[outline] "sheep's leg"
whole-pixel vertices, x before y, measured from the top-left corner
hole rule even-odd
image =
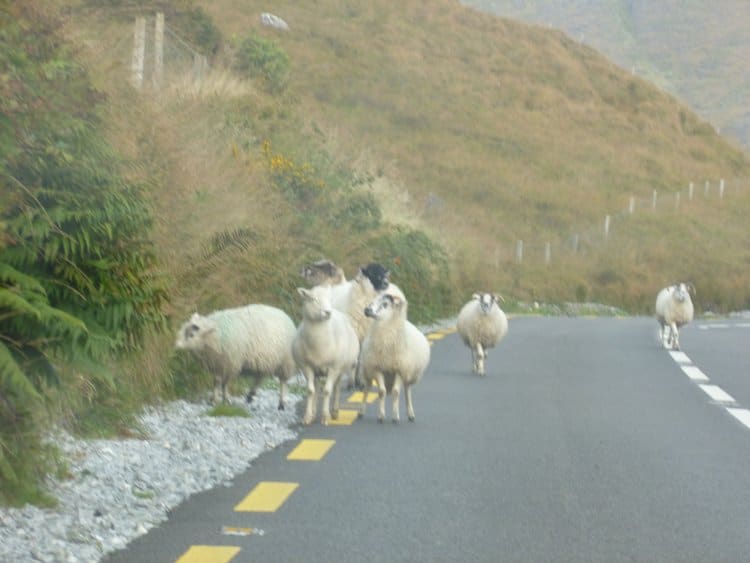
[[[661,336],[662,344],[664,348],[669,348],[671,345],[671,326],[665,322],[662,326]]]
[[[408,419],[411,423],[415,421],[415,415],[413,406],[412,401],[412,386],[407,384],[404,385],[405,398],[407,410]]]
[[[375,377],[377,382],[378,390],[379,403],[378,416],[378,422],[383,423],[385,418],[385,405],[386,389],[385,385],[384,376],[381,372],[378,372]]]
[[[285,410],[285,403],[287,391],[287,380],[280,377],[279,380],[280,389],[279,392],[279,399],[278,410]]]
[[[680,350],[679,339],[679,332],[676,323],[671,323],[671,344],[673,350]]]
[[[481,342],[476,343],[475,358],[475,371],[478,375],[483,376],[485,375],[484,364],[485,353]]]
[[[391,402],[392,420],[393,424],[398,424],[400,421],[400,395],[402,380],[400,376],[396,375],[394,379],[393,386],[391,392]]]
[[[223,377],[221,375],[217,375],[214,377],[213,400],[213,404],[218,405],[221,399],[222,381]]]
[[[307,392],[308,390],[305,416],[303,419],[303,424],[309,425],[314,420],[316,413],[316,401],[315,376],[314,371],[308,368],[303,371],[307,381]]]
[[[337,378],[334,374],[329,373],[326,377],[322,393],[323,395],[322,404],[321,423],[324,425],[328,425],[331,419],[330,402],[331,395],[333,391],[334,385]]]
[[[333,389],[333,404],[330,411],[332,420],[337,420],[339,415],[340,399],[340,392],[342,381],[346,374],[341,374],[337,379],[334,384]]]
[[[365,414],[367,402],[368,394],[370,389],[370,385],[364,383],[363,388],[363,397],[362,402],[359,409],[358,418],[363,418]],[[366,380],[362,379],[363,383]],[[360,376],[362,375],[360,372]]]

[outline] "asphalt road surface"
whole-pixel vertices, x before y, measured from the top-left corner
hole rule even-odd
[[[261,456],[231,485],[196,495],[172,512],[170,520],[109,558],[110,562],[228,561],[239,562],[490,562],[750,561],[750,409],[750,326],[737,321],[696,322],[681,331],[682,354],[670,354],[656,343],[656,322],[651,318],[620,319],[513,318],[507,338],[488,356],[486,378],[472,375],[470,353],[454,333],[434,341],[429,371],[413,392],[417,422],[408,423],[402,403],[400,425],[377,423],[373,403],[364,418],[349,426],[324,427],[318,424],[303,428],[298,439]],[[296,489],[273,512],[239,512],[234,509],[260,482],[295,483]],[[323,439],[336,441],[320,461],[288,461],[287,456],[302,440]],[[211,556],[210,546],[234,546],[229,559]],[[228,535],[221,530],[240,530],[251,535]]]

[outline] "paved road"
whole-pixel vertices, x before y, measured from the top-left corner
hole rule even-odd
[[[686,356],[679,362],[656,344],[655,320],[649,319],[512,318],[508,337],[489,357],[485,379],[470,374],[470,355],[454,333],[434,343],[429,371],[414,393],[417,423],[390,424],[377,424],[371,404],[366,417],[349,427],[312,426],[302,429],[300,438],[260,457],[232,486],[196,495],[175,511],[169,521],[110,558],[112,562],[174,562],[193,545],[240,547],[232,562],[351,561],[396,562],[601,561],[750,561],[750,429],[725,408],[750,408],[749,328],[686,328],[680,338]],[[300,485],[276,512],[238,513],[233,508],[261,481],[293,482]],[[285,457],[302,439],[329,438],[336,442],[321,462],[292,462]],[[682,367],[694,367],[734,399],[733,403],[716,402]],[[223,525],[264,531],[247,537],[221,535]]]

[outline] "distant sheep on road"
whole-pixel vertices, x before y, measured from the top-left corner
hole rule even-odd
[[[691,292],[695,293],[695,289],[692,283],[683,282],[664,288],[657,294],[655,305],[655,314],[660,326],[660,338],[662,346],[676,350],[680,350],[679,337],[679,329],[693,320],[694,312],[694,306],[690,296]]]
[[[504,299],[499,294],[485,293],[475,293],[470,301],[462,307],[457,320],[457,330],[463,341],[471,349],[473,362],[473,372],[481,376],[486,375],[484,362],[488,354],[488,350],[498,344],[506,336],[508,329],[508,321],[506,315],[499,306],[499,302]]]

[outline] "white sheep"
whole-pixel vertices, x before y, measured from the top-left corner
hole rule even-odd
[[[486,375],[484,362],[488,354],[488,350],[497,345],[506,335],[508,331],[508,319],[498,303],[505,300],[499,294],[485,293],[475,293],[470,301],[465,304],[460,311],[457,321],[457,330],[463,341],[471,350],[473,362],[473,372],[482,376]]]
[[[663,347],[679,351],[679,329],[693,320],[694,308],[689,292],[695,292],[694,286],[690,283],[682,282],[671,286],[663,288],[657,295],[655,306],[655,313],[660,326],[660,340]]]
[[[400,289],[391,284],[387,290],[376,297],[365,309],[366,316],[373,318],[374,322],[364,341],[360,361],[361,377],[367,382],[375,380],[378,388],[379,401],[378,421],[383,422],[385,418],[385,395],[388,390],[391,395],[392,421],[397,424],[400,419],[399,399],[401,387],[404,389],[408,418],[413,423],[415,416],[412,400],[412,387],[421,380],[430,360],[430,348],[429,341],[423,333],[407,320],[407,311],[408,303]],[[360,408],[359,417],[364,416],[370,386],[365,384],[363,401]]]
[[[390,287],[396,287],[389,280],[390,271],[380,264],[374,262],[360,268],[354,279],[348,281],[344,279],[342,270],[332,262],[328,260],[321,260],[303,267],[301,274],[311,285],[331,285],[331,303],[334,308],[347,314],[356,332],[361,347],[373,321],[364,314],[365,307],[381,292]],[[355,381],[361,381],[361,376],[358,369],[357,373],[348,386],[352,387]]]
[[[183,324],[178,333],[175,346],[179,350],[188,350],[194,353],[214,376],[214,402],[227,401],[227,385],[232,378],[241,374],[251,376],[251,387],[247,396],[249,402],[265,377],[273,375],[278,378],[280,385],[279,409],[284,410],[288,379],[297,371],[291,352],[291,344],[296,332],[295,324],[283,310],[263,304],[252,304],[242,307],[215,311],[206,316],[195,313]]]
[[[358,339],[349,319],[345,314],[333,308],[330,299],[331,286],[319,285],[310,289],[298,288],[298,292],[302,299],[302,319],[292,343],[292,353],[297,365],[306,377],[308,392],[306,410],[303,420],[304,424],[309,424],[315,419],[317,406],[316,378],[324,379],[321,423],[325,425],[338,417],[341,378],[346,374],[352,374],[355,370],[360,347]],[[332,392],[334,396],[332,409],[330,403]]]

